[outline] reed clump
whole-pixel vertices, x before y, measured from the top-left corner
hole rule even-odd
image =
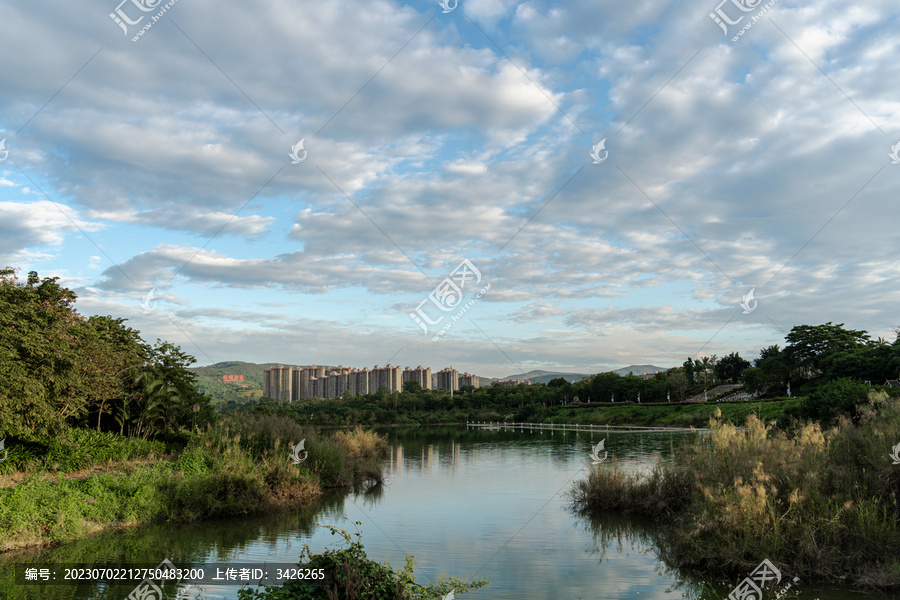
[[[386,439],[375,432],[363,430],[360,426],[350,431],[339,431],[335,433],[332,439],[337,446],[341,448],[352,458],[359,459],[384,456],[387,452],[388,446]]]
[[[622,471],[617,464],[602,465],[574,487],[571,500],[581,510],[622,509],[657,517],[664,531],[663,559],[674,566],[695,568],[705,571],[745,573],[766,557],[804,579],[851,583],[863,587],[891,588],[900,585],[900,465],[891,464],[890,450],[900,442],[900,400],[873,392],[867,405],[860,406],[857,423],[845,418],[825,431],[817,424],[802,424],[788,431],[764,424],[751,414],[743,429],[711,418],[711,433],[683,448],[671,462],[657,463],[649,475],[642,476]]]

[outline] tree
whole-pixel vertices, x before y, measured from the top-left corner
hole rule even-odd
[[[786,337],[787,344],[785,352],[788,359],[803,369],[807,378],[820,371],[822,358],[829,353],[865,345],[869,338],[869,334],[864,331],[843,329],[843,323],[835,324],[828,322],[822,325],[804,325],[794,326]]]
[[[89,414],[96,415],[96,429],[100,431],[104,412],[111,414],[113,405],[122,405],[128,393],[125,373],[146,363],[150,348],[140,339],[138,331],[124,325],[125,319],[120,318],[93,316],[88,319],[81,329],[79,359],[77,363],[84,389],[82,393],[86,401]],[[119,423],[121,432],[123,423]]]
[[[770,392],[787,384],[791,377],[792,367],[784,351],[780,350],[776,344],[762,349],[759,356],[754,362],[755,366],[745,371],[742,379],[751,392],[762,394]]]
[[[892,347],[886,343],[872,342],[867,345],[826,353],[819,362],[822,378],[828,380],[838,379],[844,377],[880,384],[891,378]]]
[[[674,390],[678,398],[683,401],[684,399],[684,393],[689,381],[684,370],[676,369],[672,369],[668,374],[668,386]]]
[[[420,383],[416,381],[408,381],[403,383],[403,391],[407,393],[413,394],[417,394],[421,392],[422,388]]]
[[[754,366],[760,367],[767,359],[777,357],[782,355],[782,351],[780,350],[778,345],[772,345],[767,347],[760,350],[760,356],[754,360]]]
[[[696,369],[695,364],[691,357],[688,357],[683,364],[683,370],[687,380],[688,385],[695,385],[695,375]]]
[[[715,367],[716,376],[721,381],[729,381],[736,384],[743,370],[751,366],[749,362],[741,357],[736,351],[720,359]]]
[[[0,429],[0,440],[9,435],[25,440],[42,441],[65,434],[70,426],[90,426],[102,430],[105,424],[111,430],[117,422],[119,431],[158,432],[163,433],[209,421],[214,417],[209,399],[198,390],[195,376],[186,368],[196,360],[173,345],[159,341],[153,348],[142,341],[137,331],[124,325],[125,320],[107,316],[85,319],[74,310],[75,293],[55,283],[59,278],[40,278],[36,272],[30,272],[25,283],[18,282],[15,268],[0,269]]]
[[[15,268],[0,269],[0,387],[0,440],[8,435],[37,441],[60,435],[67,431],[69,419],[77,419],[85,413],[85,405],[79,395],[83,389],[75,360],[79,340],[76,329],[83,320],[72,307],[76,297],[75,293],[58,285],[55,277],[41,280],[35,271],[29,272],[26,284],[18,283]]]
[[[698,363],[702,372],[704,376],[704,385],[708,385],[708,379],[710,374],[714,374],[714,368],[716,364],[718,358],[714,355],[710,356],[704,356]]]

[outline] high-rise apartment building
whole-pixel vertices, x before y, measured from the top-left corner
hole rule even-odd
[[[436,389],[440,389],[448,391],[452,390],[457,391],[459,388],[458,371],[449,367],[443,369],[435,374]]]
[[[413,381],[418,382],[422,389],[432,389],[432,379],[431,368],[424,368],[420,365],[413,369],[407,366],[402,374],[402,379],[401,390],[403,385],[408,381]]]
[[[264,379],[263,396],[279,400],[292,400],[292,368],[279,365],[276,367],[272,367],[264,371]]]
[[[471,386],[475,388],[480,388],[480,377],[473,374],[466,373],[467,372],[458,376],[458,384],[459,388],[467,386]]]
[[[424,368],[420,365],[413,369],[389,364],[383,367],[377,365],[371,370],[367,367],[362,369],[339,367],[328,368],[312,365],[308,367],[279,365],[264,370],[263,387],[263,397],[292,402],[310,398],[339,398],[348,392],[354,396],[374,393],[383,387],[392,393],[402,391],[404,382],[415,381],[424,389],[458,390],[463,385],[479,386],[479,377],[465,373],[461,377],[456,370],[446,368],[433,375],[430,368]]]

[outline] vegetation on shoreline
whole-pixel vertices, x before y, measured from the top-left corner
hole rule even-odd
[[[382,481],[381,460],[387,449],[384,439],[361,430],[323,437],[291,418],[245,412],[222,418],[214,412],[211,400],[198,389],[196,376],[187,369],[196,360],[174,345],[158,340],[152,347],[119,318],[82,316],[74,309],[75,293],[57,284],[57,278],[40,278],[32,271],[24,283],[17,281],[15,268],[0,269],[0,440],[4,443],[0,471],[0,551],[72,539],[101,529],[155,522],[184,522],[243,514],[271,512],[297,506],[318,496],[325,487],[341,487]],[[304,439],[303,461],[291,462],[291,449]]]
[[[322,488],[347,486],[364,481],[381,482],[381,459],[387,446],[382,438],[361,430],[321,439],[309,428],[300,426],[290,419],[274,417],[232,417],[191,436],[184,449],[166,459],[138,465],[127,465],[119,471],[90,474],[82,478],[67,478],[58,473],[32,471],[17,485],[0,488],[0,551],[73,539],[102,529],[156,522],[189,522],[218,517],[274,512],[302,505],[320,494]],[[298,466],[290,460],[291,446],[304,438],[308,459]]]
[[[361,543],[360,522],[356,522],[357,532],[351,536],[348,532],[333,526],[327,526],[331,533],[342,537],[348,547],[336,550],[327,549],[318,554],[312,553],[308,545],[304,545],[298,566],[304,569],[309,569],[322,577],[314,579],[294,579],[277,586],[265,586],[264,590],[243,589],[239,591],[239,600],[320,600],[324,598],[336,600],[439,600],[451,593],[463,593],[486,586],[488,582],[484,580],[466,582],[455,577],[442,577],[434,584],[426,586],[416,583],[413,573],[415,563],[412,556],[407,554],[405,568],[396,572],[388,563],[380,564],[368,558]]]
[[[585,511],[618,509],[654,517],[660,526],[659,542],[663,559],[672,566],[694,568],[709,572],[746,572],[765,557],[806,579],[849,583],[864,587],[900,587],[900,561],[895,552],[900,546],[900,468],[890,463],[889,450],[900,438],[900,400],[875,392],[853,420],[842,417],[835,427],[824,430],[817,423],[807,423],[792,431],[776,430],[750,415],[744,431],[715,419],[709,423],[713,431],[676,454],[674,462],[659,462],[648,476],[622,471],[615,462],[600,465],[584,480],[579,481],[570,493],[574,508]]]

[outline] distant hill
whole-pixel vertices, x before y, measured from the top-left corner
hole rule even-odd
[[[270,363],[260,364],[237,361],[225,361],[202,367],[193,367],[189,369],[198,376],[198,386],[202,392],[211,397],[216,401],[242,401],[252,398],[259,398],[262,394],[264,370],[281,363]],[[222,375],[244,375],[244,380],[240,383],[226,383],[222,381]]]
[[[238,361],[224,361],[209,366],[201,367],[193,367],[189,369],[201,378],[221,381],[222,375],[243,375],[245,383],[261,388],[263,384],[264,370],[281,363],[268,363],[260,364]]]
[[[562,377],[571,383],[579,381],[592,375],[586,374],[546,371],[547,370],[533,370],[523,374],[513,374],[503,379],[510,380],[514,379],[529,380],[534,383],[542,383],[547,384],[551,380]],[[642,365],[632,365],[611,371],[623,376],[627,376],[630,372],[636,375],[641,375],[647,373],[662,372],[666,372],[668,368],[647,364]],[[482,378],[482,386],[489,385],[491,380],[487,378]]]
[[[579,381],[588,376],[584,374],[557,372],[542,370],[533,370],[523,374],[514,374],[502,379],[511,380],[516,379],[525,380],[529,380],[534,383],[547,383],[553,379],[561,377],[572,383]],[[491,380],[487,378],[481,378],[487,380],[487,385],[489,385]],[[483,381],[482,385],[486,385]]]
[[[632,365],[611,371],[623,376],[625,376],[632,372],[635,375],[641,375],[647,373],[653,373],[657,371],[663,373],[667,372],[668,368],[646,364],[644,365]]]

